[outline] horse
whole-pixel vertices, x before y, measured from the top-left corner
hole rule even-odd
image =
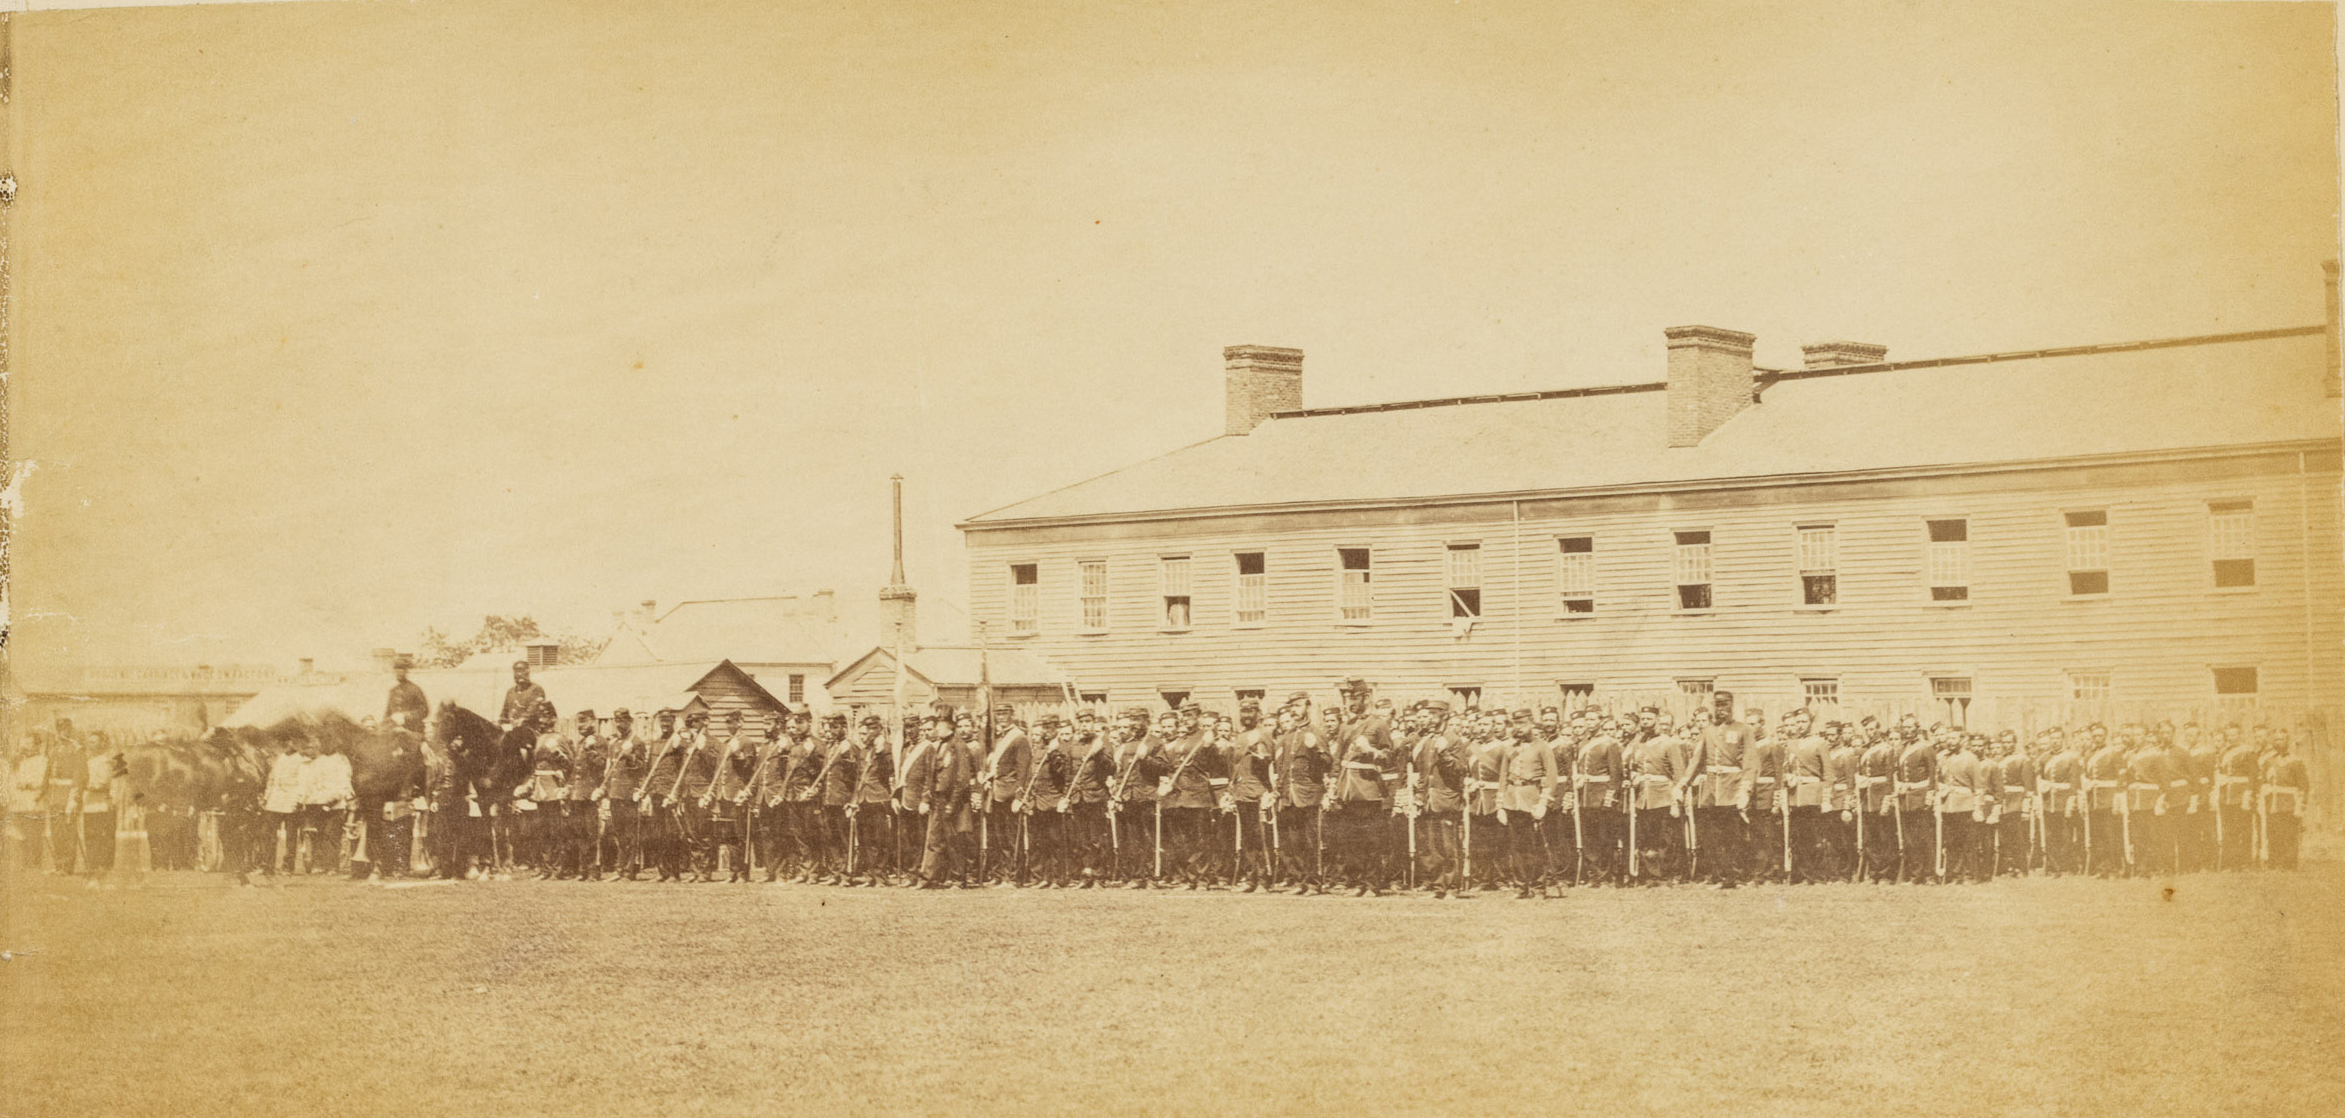
[[[456,862],[450,869],[460,870],[466,855],[486,856],[480,867],[487,872],[507,872],[511,863],[515,824],[512,806],[515,789],[530,776],[529,752],[536,735],[525,726],[507,730],[453,700],[441,700],[431,721],[432,741],[454,768],[453,790],[459,795],[468,788],[476,811],[451,803],[434,805],[443,817],[435,825],[456,824],[455,841],[443,848]]]

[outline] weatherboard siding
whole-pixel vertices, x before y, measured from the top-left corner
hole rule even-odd
[[[1553,702],[1560,682],[1590,683],[1607,692],[1670,690],[1688,676],[1748,694],[1794,695],[1803,677],[1838,678],[1844,700],[1923,698],[1934,674],[1969,676],[1980,698],[2065,700],[2068,670],[2109,670],[2116,701],[2210,705],[2213,666],[2256,666],[2267,705],[2339,699],[2345,559],[2339,552],[2338,456],[2333,445],[2317,451],[2017,472],[1552,499],[1056,525],[966,527],[974,612],[995,633],[1008,633],[1010,564],[1039,564],[1039,633],[1011,639],[1119,703],[1178,688],[1226,705],[1239,688],[1327,693],[1337,679],[1358,674],[1403,697],[1479,685],[1487,702]],[[2208,503],[2252,500],[2257,586],[2241,592],[2213,588]],[[2067,595],[2065,511],[2108,511],[2110,594],[2081,600]],[[1928,519],[1969,519],[1971,600],[1959,606],[1931,603],[1925,577]],[[1839,604],[1826,610],[1801,607],[1796,527],[1822,522],[1838,528]],[[1712,531],[1715,609],[1691,614],[1673,609],[1673,531]],[[1447,544],[1480,543],[1483,616],[1467,635],[1453,633],[1444,581]],[[1595,538],[1596,612],[1565,617],[1557,595],[1556,538],[1583,535]],[[1361,626],[1337,620],[1337,548],[1371,547],[1374,620]],[[1233,625],[1234,552],[1265,551],[1269,619],[1257,629]],[[1158,559],[1191,555],[1192,629],[1166,633],[1159,621]],[[1108,560],[1110,617],[1106,632],[1078,632],[1077,562]]]

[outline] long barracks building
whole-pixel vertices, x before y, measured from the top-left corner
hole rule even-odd
[[[1974,699],[2305,708],[2344,695],[2336,270],[2329,267],[2330,325],[1927,360],[1889,361],[1880,345],[1808,345],[1803,369],[1754,368],[1751,334],[1708,327],[1669,328],[1664,379],[1604,387],[1336,408],[1302,409],[1302,353],[1263,345],[1227,348],[1227,425],[1223,436],[965,520],[973,617],[1071,677],[1086,699],[1119,703],[1194,698],[1220,706],[1364,675],[1390,694],[1547,705],[1586,693],[1740,694],[1910,702],[1962,719]]]

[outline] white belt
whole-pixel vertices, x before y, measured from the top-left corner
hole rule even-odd
[[[1741,766],[1723,766],[1713,765],[1707,767],[1706,772],[1712,775],[1731,775],[1741,773]]]
[[[2131,790],[2140,791],[2160,791],[2163,786],[2150,782],[2134,782],[2129,785]]]
[[[1501,786],[1496,781],[1476,780],[1467,780],[1466,785],[1467,791],[1476,791],[1495,790]]]
[[[2005,785],[2002,790],[2006,793],[2013,794],[2023,794],[2027,791],[2024,786],[2010,785]]]
[[[1352,770],[1376,772],[1381,773],[1381,768],[1375,763],[1346,761],[1345,767]]]
[[[1790,783],[1803,786],[1805,785],[1823,783],[1823,778],[1819,776],[1803,775],[1796,775],[1790,778]]]
[[[1600,776],[1586,776],[1579,778],[1581,784],[1606,784],[1611,783],[1611,777],[1608,775]]]

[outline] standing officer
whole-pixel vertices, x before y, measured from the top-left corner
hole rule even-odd
[[[2213,735],[2205,733],[2194,720],[2183,727],[2178,760],[2190,781],[2188,806],[2185,815],[2185,833],[2180,841],[2184,868],[2187,872],[2213,869],[2216,833],[2213,779],[2220,762],[2221,751]]]
[[[1166,862],[1173,875],[1193,891],[1203,885],[1210,853],[1206,830],[1217,792],[1228,785],[1224,760],[1203,725],[1200,705],[1187,699],[1179,707],[1176,734],[1164,744],[1159,764],[1166,774],[1158,779],[1157,792],[1162,813]]]
[[[1277,815],[1275,822],[1286,867],[1286,878],[1297,885],[1296,894],[1324,893],[1324,808],[1328,778],[1333,770],[1333,759],[1325,740],[1311,724],[1308,694],[1296,691],[1279,713],[1274,741],[1273,781]]]
[[[984,758],[978,785],[981,806],[986,815],[984,839],[989,851],[985,874],[988,879],[1010,881],[1022,870],[1016,855],[1020,819],[1013,806],[1031,775],[1033,743],[1011,705],[995,705],[990,723],[995,735],[992,748]]]
[[[1383,894],[1390,884],[1387,846],[1389,811],[1384,793],[1383,774],[1393,763],[1395,750],[1389,719],[1369,708],[1370,689],[1364,680],[1354,676],[1346,681],[1343,698],[1347,716],[1335,733],[1338,783],[1335,793],[1339,825],[1336,852],[1344,880],[1353,887],[1356,895]]]
[[[1019,829],[1007,840],[1016,843],[1023,879],[1043,888],[1066,887],[1070,880],[1068,829],[1071,818],[1067,801],[1074,760],[1068,751],[1062,719],[1053,712],[1038,717],[1027,779],[1011,804]]]
[[[535,878],[543,880],[555,877],[557,857],[566,837],[563,824],[573,754],[549,707],[530,710],[527,721],[540,727],[530,757],[532,772],[525,795],[514,806],[524,809],[520,819],[522,863],[534,866]]]
[[[1068,820],[1068,838],[1081,871],[1082,888],[1103,887],[1113,874],[1112,858],[1114,847],[1110,832],[1110,788],[1115,776],[1115,761],[1106,730],[1090,717],[1078,717],[1072,753],[1074,758],[1069,774],[1067,790],[1055,806]]]
[[[1875,882],[1896,880],[1901,871],[1900,848],[1903,840],[1897,795],[1895,789],[1900,749],[1875,717],[1867,716],[1859,721],[1859,732],[1865,739],[1857,764],[1855,790],[1862,855],[1864,879]]]
[[[2302,814],[2308,805],[2311,789],[2308,767],[2294,744],[2307,736],[2304,728],[2298,727],[2287,735],[2272,735],[2273,752],[2266,761],[2260,778],[2259,791],[2266,835],[2265,844],[2269,867],[2278,870],[2298,869]]]
[[[1844,875],[1827,840],[1827,813],[1832,806],[1832,776],[1829,743],[1815,729],[1813,713],[1801,707],[1787,715],[1782,728],[1788,742],[1785,759],[1793,881],[1813,882],[1834,880]]]
[[[1826,863],[1835,879],[1854,880],[1862,869],[1857,860],[1856,833],[1864,823],[1863,808],[1858,795],[1858,780],[1863,751],[1845,723],[1835,720],[1826,724],[1828,790],[1824,822]]]
[[[925,726],[926,746],[918,759],[906,758],[906,789],[913,794],[925,822],[925,841],[919,874],[922,889],[946,888],[958,876],[957,835],[971,784],[968,753],[958,739],[959,731],[950,704],[937,703]]]
[[[1620,841],[1627,810],[1634,810],[1622,796],[1628,788],[1629,774],[1617,724],[1606,718],[1601,725],[1590,726],[1585,742],[1577,748],[1571,772],[1579,831],[1581,870],[1586,882],[1621,884]]]
[[[1544,884],[1546,858],[1542,857],[1540,828],[1555,794],[1557,776],[1553,755],[1538,738],[1531,711],[1519,708],[1510,717],[1511,742],[1501,754],[1498,818],[1507,833],[1512,873],[1518,899],[1531,899]]]
[[[1413,768],[1420,785],[1424,845],[1423,872],[1430,880],[1437,900],[1454,892],[1461,898],[1466,896],[1461,870],[1461,843],[1466,784],[1470,773],[1469,748],[1462,738],[1449,732],[1448,724],[1450,709],[1447,702],[1433,701],[1425,705],[1426,731],[1417,742]]]
[[[1938,805],[1945,849],[1941,855],[1944,881],[1982,880],[1981,832],[1992,783],[1975,748],[1976,736],[1949,730],[1944,738],[1947,748],[1938,761]]]
[[[608,746],[599,731],[599,719],[592,709],[582,709],[575,714],[576,738],[568,743],[569,757],[560,813],[561,824],[560,853],[554,860],[556,875],[586,881],[600,877],[597,866],[598,830],[596,823],[595,795],[605,771]]]
[[[1724,888],[1733,888],[1747,871],[1752,843],[1742,795],[1746,754],[1757,741],[1754,728],[1734,718],[1733,692],[1719,691],[1712,696],[1713,711],[1697,713],[1697,722],[1691,731],[1695,751],[1693,808],[1700,850],[1698,857],[1703,878]]]
[[[1937,751],[1911,720],[1901,720],[1899,732],[1904,741],[1899,751],[1894,771],[1894,813],[1899,822],[1900,882],[1916,883],[1934,880],[1937,855],[1936,832]]]
[[[2128,799],[2124,786],[2128,770],[2127,752],[2120,743],[2110,741],[2105,727],[2097,722],[2086,727],[2086,758],[2082,783],[2086,797],[2085,831],[2089,863],[2087,872],[2103,877],[2120,874],[2130,858],[2122,815]]]
[[[2256,749],[2245,740],[2237,723],[2225,725],[2222,731],[2223,747],[2213,779],[2214,793],[2222,835],[2217,855],[2221,868],[2234,870],[2251,868],[2255,861],[2255,834],[2257,823],[2257,786],[2262,766]]]
[[[853,845],[849,851],[848,884],[855,884],[859,878],[876,888],[898,872],[893,846],[896,816],[899,806],[894,794],[896,758],[886,739],[886,720],[875,714],[867,714],[858,725],[858,738],[851,760],[855,783],[844,809]]]
[[[630,710],[622,707],[612,712],[612,730],[601,781],[594,794],[601,804],[598,812],[603,840],[597,846],[612,851],[613,880],[635,880],[644,864],[644,842],[639,811],[639,793],[650,761],[647,743],[638,736]]]
[[[1233,879],[1243,879],[1243,892],[1269,891],[1275,874],[1266,815],[1277,808],[1271,797],[1273,748],[1271,732],[1261,724],[1260,701],[1250,697],[1239,702],[1238,730],[1229,741],[1224,764],[1231,777],[1225,800],[1227,813],[1231,815]]]
[[[1115,817],[1111,824],[1111,842],[1117,852],[1116,876],[1135,889],[1146,889],[1153,879],[1156,844],[1159,840],[1155,807],[1159,772],[1147,710],[1130,706],[1120,714],[1113,756],[1115,771],[1110,803]]]

